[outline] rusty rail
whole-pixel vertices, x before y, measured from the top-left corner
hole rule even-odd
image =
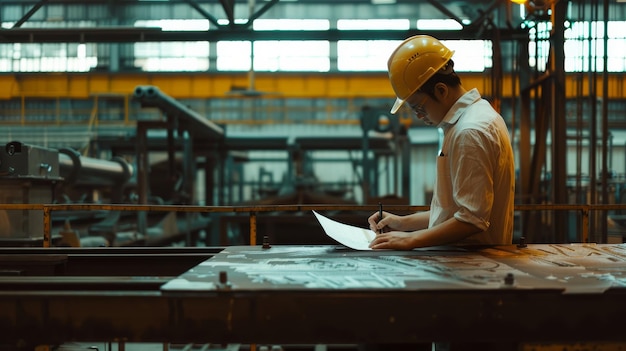
[[[257,214],[264,212],[278,212],[321,211],[355,211],[372,212],[380,210],[378,205],[268,205],[246,206],[208,206],[186,205],[142,205],[120,204],[0,204],[0,210],[38,210],[43,211],[43,247],[51,247],[51,215],[53,211],[63,211],[82,210],[95,211],[99,210],[120,211],[151,211],[174,212],[217,213],[248,213],[250,217],[250,243],[254,246],[257,242],[256,234]],[[589,216],[592,211],[626,210],[626,204],[515,204],[515,211],[534,211],[551,210],[580,211],[582,224],[581,240],[586,243],[589,239]],[[393,205],[387,205],[384,210],[412,212],[429,210],[429,206]]]

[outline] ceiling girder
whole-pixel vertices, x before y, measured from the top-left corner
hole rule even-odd
[[[29,19],[33,16],[32,15],[36,13],[48,0],[40,0],[38,3],[34,4],[32,8],[14,24],[13,28],[18,28]]]
[[[226,14],[228,21],[228,23],[234,25],[235,21],[234,18],[234,11],[235,1],[233,0],[219,0],[222,5]]]
[[[219,24],[218,19],[208,12],[197,3],[196,1],[192,0],[183,0],[187,3],[209,21],[209,22],[217,27],[220,27],[220,22]]]
[[[427,0],[431,5],[440,11],[440,12],[454,20],[458,23],[463,26],[465,26],[465,25],[461,19],[451,11],[443,4],[440,1],[436,0]]]
[[[395,31],[381,30],[366,30],[344,31],[333,30],[319,31],[269,31],[257,32],[250,30],[253,21],[260,17],[280,0],[266,1],[260,9],[254,12],[250,12],[248,20],[242,24],[235,24],[235,10],[236,0],[220,0],[229,24],[220,24],[218,18],[202,7],[201,0],[169,0],[173,2],[185,2],[218,28],[210,31],[163,31],[159,28],[115,27],[71,28],[21,28],[22,24],[29,20],[41,7],[48,3],[74,3],[74,1],[62,0],[34,0],[22,3],[33,3],[30,9],[11,29],[0,29],[0,42],[17,43],[78,42],[84,43],[125,42],[207,41],[232,40],[251,40],[255,41],[272,40],[327,40],[331,41],[344,40],[402,40],[409,36],[417,34],[429,34],[441,39],[490,39],[491,33],[483,34],[482,21],[495,9],[502,0],[493,0],[487,10],[481,12],[481,16],[468,25],[464,24],[461,19],[448,9],[444,3],[439,0],[425,0],[438,10],[456,21],[463,26],[463,31],[432,31],[422,32],[418,30]],[[500,30],[500,40],[523,40],[527,38],[526,30],[506,28]],[[93,3],[102,2],[95,0]]]
[[[481,32],[480,30],[467,28],[461,31],[379,30],[339,30],[335,29],[303,31],[298,30],[282,31],[255,31],[250,29],[238,28],[223,30],[195,31],[164,31],[158,28],[116,27],[100,28],[28,28],[0,29],[0,43],[101,43],[193,41],[247,40],[252,41],[283,40],[326,40],[334,42],[341,40],[402,40],[413,35],[426,34],[434,36],[441,40],[476,39],[491,39],[494,35],[492,31]],[[528,40],[528,34],[526,30],[520,29],[500,29],[498,38],[503,41],[518,40]]]

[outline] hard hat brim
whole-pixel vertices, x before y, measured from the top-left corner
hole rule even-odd
[[[405,100],[398,98],[397,98],[393,106],[390,111],[391,114],[395,114],[399,109],[405,102]]]

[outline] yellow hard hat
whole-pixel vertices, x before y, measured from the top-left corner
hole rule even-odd
[[[403,103],[450,60],[454,52],[450,50],[446,47],[437,39],[427,35],[417,35],[405,39],[396,49],[391,55],[388,61],[388,71],[391,84],[397,98],[391,110],[392,114],[396,113]]]

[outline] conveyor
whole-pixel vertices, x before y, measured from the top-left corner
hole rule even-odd
[[[160,280],[157,288],[152,284],[134,285],[126,280],[102,278],[95,289],[92,276],[83,278],[92,288],[81,287],[80,279],[60,276],[19,281],[15,276],[0,280],[0,344],[52,344],[70,341],[124,340],[128,342],[166,342],[292,344],[354,344],[437,341],[524,342],[626,342],[621,326],[626,309],[626,246],[619,244],[537,244],[524,247],[511,246],[483,247],[466,249],[445,247],[408,251],[354,251],[332,245],[302,246],[278,245],[229,247],[175,277]]]
[[[166,115],[173,120],[172,125],[186,131],[199,138],[216,139],[220,139],[224,137],[224,132],[223,128],[205,118],[196,112],[170,96],[162,92],[155,86],[137,86],[134,91],[133,98],[141,103],[141,107],[154,107],[158,108]]]

